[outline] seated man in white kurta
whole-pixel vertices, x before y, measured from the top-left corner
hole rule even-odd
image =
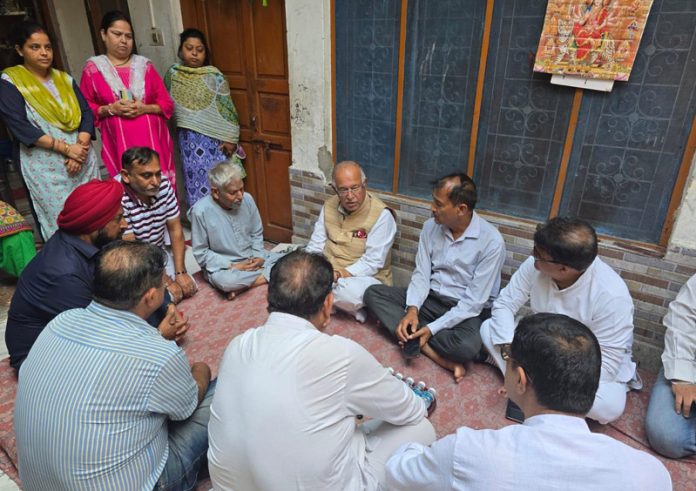
[[[216,392],[211,408],[208,461],[213,486],[216,491],[294,490],[351,491],[384,489],[384,464],[398,447],[412,440],[428,446],[435,438],[434,428],[426,418],[426,404],[409,386],[395,378],[362,346],[344,337],[322,333],[331,318],[333,267],[324,257],[299,250],[282,257],[272,270],[268,290],[268,319],[263,326],[249,330],[234,339],[227,348],[220,366]],[[359,414],[369,421],[358,425]]]
[[[263,241],[263,229],[260,215],[252,196],[245,192],[240,166],[224,161],[211,168],[208,175],[211,190],[211,194],[199,200],[189,212],[192,228],[192,249],[194,257],[202,269],[204,277],[215,287],[223,291],[231,301],[236,295],[249,288],[267,283],[271,268],[282,255],[265,251]]]
[[[381,200],[366,191],[367,180],[363,171],[357,162],[345,161],[335,165],[333,176],[333,187],[337,194],[327,200],[321,211],[310,240],[306,248],[308,252],[322,253],[331,263],[334,269],[334,306],[354,315],[359,322],[364,322],[366,317],[363,301],[363,294],[369,286],[382,283],[388,285],[392,285],[391,258],[391,249],[397,229],[392,212]]]
[[[500,352],[512,341],[515,330],[515,316],[529,299],[532,311],[564,314],[581,322],[591,329],[598,339],[602,354],[602,366],[600,382],[593,407],[587,416],[603,424],[616,420],[624,411],[627,390],[640,389],[642,385],[636,371],[636,365],[632,360],[633,328],[633,302],[627,287],[621,277],[597,256],[597,237],[593,228],[581,219],[555,217],[535,232],[533,255],[523,263],[493,304],[492,317],[481,326],[481,340],[503,373],[506,367]]]
[[[393,491],[411,491],[469,490],[484,491],[555,490],[574,491],[599,490],[666,491],[672,490],[670,475],[662,463],[646,452],[637,450],[604,434],[592,433],[584,419],[594,400],[600,377],[602,356],[596,338],[586,326],[564,315],[540,313],[522,319],[516,329],[512,343],[504,352],[507,362],[505,374],[505,389],[510,399],[516,401],[528,417],[524,424],[508,426],[497,430],[462,427],[428,447],[414,443],[402,447],[388,460],[386,489]]]

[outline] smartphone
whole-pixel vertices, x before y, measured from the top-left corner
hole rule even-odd
[[[506,412],[505,417],[510,420],[515,421],[513,422],[523,423],[525,419],[525,415],[519,406],[511,400],[508,400]]]
[[[406,342],[403,348],[403,356],[408,359],[416,358],[420,356],[420,339],[416,338]],[[411,334],[414,332],[413,326],[408,326],[408,333]]]

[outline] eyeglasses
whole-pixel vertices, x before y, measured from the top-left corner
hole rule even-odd
[[[511,344],[503,344],[500,349],[502,359],[507,362],[513,362],[524,370],[527,378],[532,384],[533,382],[532,378],[527,370],[518,362],[513,359],[511,353]]]
[[[360,190],[364,188],[365,184],[359,184],[361,185],[356,185],[349,188],[337,188],[334,186],[332,186],[337,194],[342,197],[347,196],[347,195],[352,193],[353,195],[357,194]]]
[[[541,257],[539,250],[534,245],[533,249],[532,254],[534,258],[535,262],[544,262],[554,264],[564,265],[564,263],[557,261],[549,259],[545,259]]]
[[[502,359],[505,361],[507,361],[511,360],[511,345],[509,344],[505,344],[501,346],[500,350]]]

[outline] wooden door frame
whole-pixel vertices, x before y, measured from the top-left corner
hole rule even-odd
[[[238,25],[240,30],[239,50],[244,72],[244,85],[238,79],[236,87],[239,93],[235,97],[239,96],[244,86],[248,114],[243,118],[240,114],[240,143],[243,143],[248,157],[246,188],[254,197],[264,222],[264,236],[274,240],[289,241],[293,232],[292,215],[279,217],[269,187],[275,183],[274,178],[278,175],[269,170],[268,163],[277,165],[275,144],[288,153],[289,167],[292,161],[292,128],[289,103],[289,70],[287,46],[287,25],[286,10],[283,5],[280,9],[283,24],[282,31],[285,37],[283,57],[285,67],[286,79],[279,86],[280,81],[257,73],[256,59],[257,51],[254,28],[255,5],[247,0],[229,0],[239,7]],[[281,94],[288,97],[287,117],[290,122],[287,136],[282,132],[274,132],[271,127],[264,130],[262,117],[265,107],[258,98],[265,93],[268,95]],[[200,29],[210,41],[213,22],[203,0],[179,0],[184,28],[193,27]],[[287,184],[288,206],[292,206],[291,188],[288,169]],[[215,48],[211,47],[213,61],[215,65]],[[254,127],[253,117],[259,122],[258,129]],[[285,202],[285,187],[281,201]],[[238,104],[243,99],[238,98]]]

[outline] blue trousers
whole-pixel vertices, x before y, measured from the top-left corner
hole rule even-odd
[[[169,454],[164,470],[155,487],[155,491],[189,491],[195,489],[199,472],[204,464],[208,466],[206,456],[208,448],[208,424],[210,417],[210,406],[215,390],[216,380],[212,380],[204,398],[194,412],[188,419],[181,421],[170,421],[168,426]]]
[[[670,458],[676,459],[688,456],[696,453],[696,404],[693,404],[689,418],[675,412],[675,399],[671,386],[671,382],[664,377],[664,370],[661,370],[652,391],[646,417],[646,433],[651,446],[656,452]]]

